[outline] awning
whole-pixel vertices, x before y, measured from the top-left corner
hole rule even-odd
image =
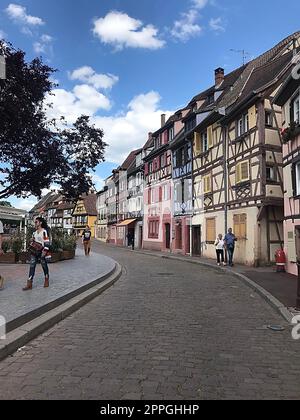
[[[126,220],[121,223],[117,225],[118,227],[127,226],[137,221],[137,219],[130,219]]]

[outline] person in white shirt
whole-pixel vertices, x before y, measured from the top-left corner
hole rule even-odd
[[[225,261],[225,242],[221,233],[216,240],[215,243],[217,258],[218,266],[220,266],[222,261],[224,266],[226,266]]]
[[[0,220],[0,256],[3,255],[2,244],[2,240],[4,232],[3,225],[3,224]],[[1,275],[0,273],[0,289],[2,289],[3,288],[4,280],[2,276]]]
[[[30,269],[29,278],[27,282],[27,286],[23,287],[23,291],[27,291],[32,290],[33,285],[33,281],[35,274],[37,264],[39,260],[40,260],[45,276],[45,280],[44,287],[47,288],[49,287],[49,270],[47,262],[46,257],[49,251],[50,242],[49,238],[48,227],[46,221],[42,218],[38,217],[35,221],[35,226],[36,230],[33,235],[32,241],[40,246],[40,252],[36,252],[31,254]]]

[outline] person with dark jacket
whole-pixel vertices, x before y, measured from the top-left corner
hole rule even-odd
[[[233,232],[232,228],[230,228],[224,238],[226,249],[228,254],[228,258],[229,266],[233,267],[234,266],[233,259],[234,259],[235,245],[237,241],[237,239]]]

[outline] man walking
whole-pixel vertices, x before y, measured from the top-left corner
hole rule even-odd
[[[86,228],[83,233],[82,236],[82,242],[84,246],[85,254],[88,257],[90,255],[91,249],[91,243],[92,233],[89,226],[86,226]]]
[[[224,238],[226,249],[228,254],[229,266],[233,267],[234,265],[233,260],[234,258],[235,244],[237,241],[237,239],[233,232],[232,228],[230,228]]]
[[[2,241],[4,232],[3,225],[0,219],[0,256],[3,255],[2,245]],[[4,280],[0,272],[0,290],[2,289],[4,284]]]

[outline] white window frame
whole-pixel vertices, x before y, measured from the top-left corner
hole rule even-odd
[[[296,171],[295,170],[296,174],[296,196],[300,196],[300,162],[295,165]]]

